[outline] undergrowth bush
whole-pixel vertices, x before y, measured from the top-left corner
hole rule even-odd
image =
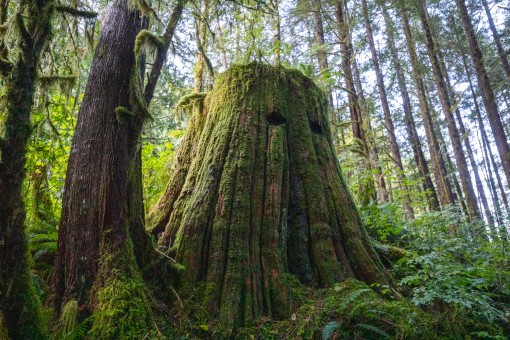
[[[364,217],[374,229],[384,237],[391,230],[399,230],[392,244],[405,248],[404,256],[393,266],[393,273],[402,292],[410,297],[412,304],[442,317],[441,324],[450,325],[448,332],[451,336],[458,337],[469,336],[487,338],[508,336],[510,332],[509,324],[510,280],[509,243],[496,237],[490,240],[484,226],[481,222],[470,222],[453,206],[441,212],[430,212],[421,214],[415,220],[391,227],[385,223],[390,220],[398,221],[398,218],[393,219],[380,212],[388,210],[373,207],[365,211]],[[375,212],[369,216],[367,211]]]

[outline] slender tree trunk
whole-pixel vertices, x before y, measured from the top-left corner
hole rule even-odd
[[[4,91],[1,115],[4,119],[3,135],[0,139],[0,283],[0,313],[3,317],[3,322],[10,336],[14,339],[37,339],[43,337],[41,325],[40,302],[34,288],[29,270],[29,262],[27,258],[27,243],[24,232],[26,216],[22,193],[22,186],[25,175],[26,151],[27,143],[32,131],[30,115],[33,104],[37,70],[43,49],[51,35],[51,22],[54,11],[54,2],[49,0],[33,1],[21,0],[15,18],[19,33],[15,46],[15,55],[13,64],[2,58],[0,71],[4,87]]]
[[[488,205],[487,199],[485,193],[481,179],[479,173],[477,164],[474,158],[469,137],[466,133],[467,132],[465,128],[461,114],[457,104],[454,104],[455,110],[455,114],[459,128],[459,132],[462,137],[468,158],[472,167],[475,180],[476,187],[485,212],[486,212],[488,221],[490,227],[494,228],[494,221]],[[444,57],[441,50],[438,49],[438,58],[441,70],[442,70],[449,95],[453,102],[456,100],[456,96],[450,80],[448,70],[444,61]]]
[[[369,114],[367,109],[360,78],[355,61],[353,65],[351,36],[348,26],[348,20],[345,9],[347,4],[342,0],[339,0],[336,5],[336,17],[338,26],[340,49],[342,60],[342,68],[348,99],[349,110],[353,135],[363,154],[367,156],[367,168],[374,172],[375,182],[360,187],[360,192],[363,204],[369,204],[371,194],[374,184],[378,202],[383,203],[388,201],[382,170],[379,164],[377,147],[375,142],[369,140],[372,132]],[[367,136],[364,125],[368,125],[369,135]]]
[[[459,134],[455,122],[452,107],[451,99],[448,92],[448,89],[438,56],[437,46],[434,40],[431,29],[429,24],[429,20],[426,6],[423,0],[418,11],[425,36],[426,44],[435,79],[443,113],[446,121],[456,161],[460,179],[465,197],[470,218],[480,218],[479,210],[466,159],[462,147]]]
[[[372,128],[371,124],[371,120],[369,116],[361,80],[359,74],[359,72],[356,61],[353,65],[353,73],[356,91],[359,95],[356,100],[359,104],[362,120],[367,122],[367,128],[369,132],[369,138],[371,141],[367,147],[369,154],[370,169],[374,172],[376,194],[378,203],[384,203],[388,202],[388,198],[385,180],[383,176],[382,169],[379,160],[379,154],[377,146],[375,142],[375,133]]]
[[[490,9],[488,5],[487,0],[481,0],[483,6],[486,14],[489,25],[491,31],[496,45],[497,51],[499,57],[508,82],[510,82],[510,65],[507,58],[507,54],[504,49],[500,39],[500,37],[495,25]]]
[[[316,56],[320,73],[321,72],[328,72],[329,66],[327,56],[327,51],[325,39],[324,34],[324,28],[322,16],[322,5],[321,0],[310,0],[311,9],[313,18],[313,28],[314,42],[318,45],[317,47]],[[330,109],[334,107],[333,99],[331,89],[328,84],[327,90]]]
[[[339,0],[336,5],[336,16],[337,18],[340,43],[340,49],[342,60],[342,70],[344,75],[345,87],[348,93],[349,109],[351,121],[353,122],[352,127],[353,136],[364,143],[362,144],[366,147],[365,138],[363,128],[363,121],[360,110],[356,90],[354,86],[351,64],[352,58],[352,48],[350,36],[343,0]]]
[[[469,46],[473,63],[475,67],[476,73],[484,104],[494,137],[508,185],[510,188],[510,146],[504,130],[496,100],[485,66],[483,58],[469,15],[466,5],[464,0],[456,0],[457,5],[464,30]]]
[[[397,175],[399,187],[404,200],[404,210],[407,219],[414,219],[414,211],[411,205],[410,198],[405,185],[406,179],[400,152],[400,148],[397,141],[394,128],[393,120],[389,106],[383,75],[380,66],[379,60],[376,49],[366,0],[361,0],[362,7],[368,41],[371,52],[372,60],[376,76],[378,90],[385,118],[385,126],[387,130],[390,142],[392,157],[397,167]]]
[[[127,1],[115,1],[110,4],[106,12],[79,115],[67,172],[53,285],[55,309],[58,315],[71,300],[78,303],[81,319],[91,314],[95,315],[91,335],[95,337],[108,338],[144,335],[152,326],[152,316],[144,285],[137,262],[138,249],[148,247],[140,242],[140,235],[147,241],[144,231],[136,229],[131,224],[138,214],[131,214],[130,209],[139,211],[138,203],[129,201],[142,189],[137,183],[140,179],[138,171],[139,141],[144,116],[137,101],[144,96],[136,92],[134,84],[139,76],[134,51],[135,39],[141,28],[141,21],[137,12],[128,11]],[[138,219],[134,225],[141,227]]]
[[[448,149],[446,142],[443,136],[439,122],[435,120],[433,122],[434,126],[434,130],[437,137],[438,142],[440,149],[441,155],[445,161],[445,164],[447,168],[452,185],[453,203],[458,203],[460,208],[463,213],[467,216],[469,215],[467,207],[459,181],[456,172],[456,168]]]
[[[291,300],[284,282],[285,272],[295,274],[303,283],[319,286],[328,286],[337,281],[353,277],[369,282],[388,282],[364,230],[359,216],[342,178],[334,149],[328,117],[326,96],[308,78],[283,68],[257,64],[235,66],[217,78],[214,88],[205,99],[203,109],[207,117],[199,140],[185,139],[197,145],[196,154],[191,163],[182,191],[174,205],[165,231],[160,241],[161,246],[170,246],[170,254],[186,267],[181,286],[177,288],[180,295],[194,294],[192,288],[204,285],[208,288],[203,292],[204,306],[220,325],[222,331],[227,333],[261,316],[285,317],[290,314]]]
[[[321,4],[321,0],[310,0],[311,9],[313,18],[313,26],[314,42],[318,45],[316,53],[319,68],[320,72],[328,69],[327,50],[325,46],[324,30],[323,25]]]
[[[274,55],[274,61],[275,65],[280,65],[281,63],[281,21],[279,9],[279,0],[271,0],[272,8],[273,6],[274,16],[274,42],[275,46]]]
[[[395,70],[403,104],[407,133],[413,150],[414,158],[420,174],[423,180],[423,187],[427,196],[427,200],[430,210],[439,210],[439,203],[428,166],[416,128],[416,126],[413,115],[409,93],[407,87],[404,71],[396,48],[394,39],[395,29],[387,10],[386,6],[383,2],[383,12],[387,29],[388,44],[390,49],[392,60]]]
[[[194,92],[201,92],[205,90],[205,83],[207,71],[206,59],[206,55],[205,53],[207,45],[207,29],[209,14],[209,0],[201,0],[200,12],[200,16],[198,20],[197,27],[197,43],[198,49],[197,56],[197,60],[194,73],[195,83]]]
[[[465,145],[471,165],[474,171],[475,181],[476,185],[488,222],[491,231],[495,236],[494,223],[494,219],[490,210],[478,167],[474,158],[473,151],[463,123],[460,111],[457,106],[456,111],[457,121],[458,119],[461,134],[465,137],[464,141]],[[458,44],[462,61],[474,102],[477,117],[481,117],[475,91],[474,90],[471,78],[471,74],[466,59],[462,42],[457,34],[454,34]],[[482,125],[478,125],[482,134],[485,134],[485,129]],[[448,87],[454,91],[447,76]],[[441,58],[444,70],[446,70],[446,66],[444,64],[444,58]],[[497,208],[498,202],[493,201],[495,208]],[[451,23],[455,25],[455,20]],[[481,145],[481,146],[483,150],[483,145]],[[478,120],[479,124],[480,120]]]
[[[437,139],[434,133],[432,118],[425,87],[423,80],[422,68],[419,61],[416,51],[415,42],[413,37],[404,3],[401,0],[400,9],[400,14],[403,26],[407,44],[408,52],[411,61],[413,78],[418,91],[418,97],[420,105],[422,119],[425,129],[431,160],[438,197],[441,205],[444,206],[454,203],[451,185],[448,180],[448,175],[443,157],[442,157]]]

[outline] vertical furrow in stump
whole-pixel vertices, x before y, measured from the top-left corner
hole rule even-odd
[[[341,173],[341,169],[337,158],[333,158],[328,164],[328,168],[327,172],[334,175],[330,183],[333,189],[332,192],[336,208],[336,215],[339,221],[340,227],[340,234],[344,249],[347,255],[350,267],[356,278],[369,283],[380,282],[388,283],[388,279],[385,274],[382,266],[369,240],[362,223],[361,218]],[[327,124],[327,137],[321,149],[329,149],[330,153],[334,155],[334,151],[329,124]]]
[[[240,142],[237,148],[238,154],[237,156],[231,219],[230,224],[226,227],[230,228],[227,252],[227,261],[224,270],[224,278],[221,299],[221,318],[235,327],[243,324],[246,318],[251,319],[251,301],[247,300],[250,294],[246,294],[249,263],[248,244],[249,228],[250,192],[246,189],[251,187],[251,170],[254,166],[253,157],[255,151],[255,133],[252,129],[254,118],[257,115],[253,108],[254,103],[248,98],[247,103],[241,111],[239,122],[239,133],[238,138]]]
[[[201,96],[195,94],[180,101],[182,107],[179,109],[184,109],[184,106],[188,106],[191,115],[188,126],[188,129],[172,162],[173,172],[172,176],[167,184],[164,194],[160,198],[153,209],[150,213],[147,220],[147,228],[154,236],[158,236],[162,232],[164,232],[174,208],[174,205],[178,198],[184,186],[193,159],[196,159],[196,154],[198,150],[198,146],[206,118],[207,112],[204,107],[204,100],[205,94],[200,94]]]
[[[279,227],[282,199],[281,194],[282,190],[285,164],[284,146],[284,142],[286,138],[286,131],[282,125],[268,125],[268,144],[266,168],[265,175],[266,179],[265,190],[265,204],[263,214],[264,215],[260,243],[262,268],[266,308],[267,314],[278,318],[287,317],[290,313],[288,301],[287,289],[281,281],[281,276],[283,272],[283,267],[279,247]]]
[[[250,296],[252,303],[251,308],[251,312],[254,317],[259,317],[266,313],[262,281],[262,267],[260,258],[260,242],[261,226],[263,217],[264,195],[261,193],[263,189],[265,180],[265,173],[259,170],[263,169],[266,161],[266,154],[267,140],[265,131],[267,130],[267,122],[262,110],[261,105],[255,105],[255,109],[257,113],[256,118],[252,127],[253,131],[252,133],[255,137],[254,162],[251,171],[252,180],[250,190],[250,195],[249,240],[248,240],[250,249],[249,254],[250,281],[248,283],[250,290]]]
[[[289,117],[291,143],[290,147],[294,158],[291,162],[295,163],[296,175],[300,177],[304,192],[309,233],[312,262],[315,269],[314,273],[321,285],[329,285],[340,279],[340,272],[333,246],[331,235],[331,230],[328,224],[328,214],[326,204],[324,197],[324,188],[318,171],[317,160],[312,140],[312,134],[320,133],[321,125],[319,120],[315,117],[308,117],[308,111],[311,110],[307,102],[308,98],[300,98],[300,102],[304,105],[301,112],[296,112]]]
[[[230,134],[219,131],[216,129],[214,133],[224,133],[223,139],[227,138],[229,142],[226,146],[227,157],[224,162],[223,171],[219,174],[220,178],[220,182],[217,200],[215,218],[212,227],[211,242],[209,250],[210,258],[212,259],[208,268],[207,281],[210,285],[207,292],[208,309],[213,315],[218,312],[222,304],[222,296],[223,288],[229,257],[230,228],[235,206],[235,198],[237,183],[237,171],[240,148],[240,123],[244,113],[236,106],[240,103],[236,101],[233,103],[229,101],[226,105],[232,105],[232,110],[225,110],[222,116],[220,111],[218,118],[219,120],[228,119],[234,124]],[[244,95],[240,95],[239,101]],[[229,113],[233,116],[228,117]]]

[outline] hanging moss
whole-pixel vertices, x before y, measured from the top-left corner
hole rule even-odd
[[[203,307],[211,318],[211,327],[223,330],[226,334],[263,316],[282,318],[290,317],[293,306],[292,295],[283,279],[288,273],[295,274],[305,285],[326,287],[351,276],[371,283],[390,284],[369,241],[356,208],[343,180],[333,145],[327,114],[327,98],[311,80],[295,70],[254,63],[247,65],[236,65],[217,77],[214,88],[196,108],[200,109],[191,117],[205,117],[204,125],[198,132],[190,126],[185,139],[193,152],[178,160],[175,166],[187,169],[177,174],[181,185],[176,196],[158,216],[165,216],[165,231],[159,241],[161,247],[170,248],[171,255],[186,268],[179,287],[179,295],[192,294],[193,288],[205,283],[207,288],[203,292]],[[181,100],[185,107],[194,96]]]

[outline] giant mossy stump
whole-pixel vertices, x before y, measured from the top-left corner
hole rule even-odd
[[[169,246],[171,254],[186,268],[179,289],[183,295],[199,285],[205,286],[204,304],[212,318],[228,330],[234,329],[262,316],[281,318],[289,316],[292,304],[284,280],[286,272],[296,275],[303,284],[322,287],[353,277],[368,282],[387,283],[387,279],[363,227],[357,210],[343,180],[332,142],[330,126],[328,122],[326,97],[310,79],[293,70],[254,63],[234,66],[218,77],[213,91],[206,96],[194,95],[181,102],[191,108],[192,116],[189,129],[174,163],[176,171],[149,220],[156,229],[166,226],[159,240],[160,246]]]

